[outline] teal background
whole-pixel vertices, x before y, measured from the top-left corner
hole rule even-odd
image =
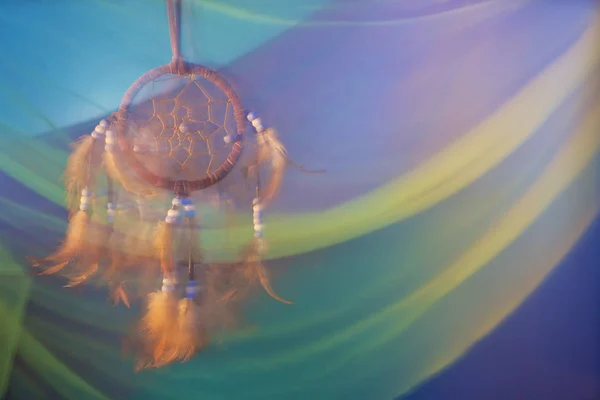
[[[275,1],[268,0],[188,1],[184,4],[183,48],[187,58],[221,70],[234,84],[245,102],[279,130],[295,161],[328,171],[313,177],[290,170],[282,194],[270,212],[269,236],[274,248],[269,261],[278,291],[296,304],[287,307],[258,294],[244,311],[249,327],[229,335],[186,364],[135,374],[132,360],[123,354],[121,341],[139,313],[139,304],[129,310],[108,305],[104,288],[63,289],[61,279],[33,276],[23,257],[48,251],[63,235],[66,217],[59,177],[66,159],[69,140],[90,131],[98,120],[116,108],[127,86],[145,71],[170,60],[164,3],[158,0],[0,1],[0,240],[0,389],[10,399],[310,399],[537,399],[595,399],[600,396],[597,336],[598,213],[599,202],[597,94],[596,7],[592,1]]]

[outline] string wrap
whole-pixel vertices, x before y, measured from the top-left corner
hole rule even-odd
[[[170,38],[170,43],[173,57],[171,62],[174,64],[182,64],[181,45],[181,0],[167,0],[167,9]]]

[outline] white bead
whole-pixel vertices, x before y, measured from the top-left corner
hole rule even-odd
[[[168,216],[165,218],[165,222],[167,222],[169,224],[173,224],[177,223],[177,217],[174,217]]]
[[[247,116],[248,121],[250,121],[250,122],[254,120],[255,118],[256,120],[256,115],[252,112],[250,112]]]
[[[253,127],[257,128],[255,127],[260,126],[262,125],[262,122],[260,118],[257,118],[251,121],[251,122],[253,126]]]
[[[114,139],[116,136],[114,132],[115,131],[109,129],[108,131],[107,129],[105,133],[108,140],[108,138]]]
[[[170,285],[164,285],[161,287],[161,291],[164,292],[170,292],[174,291],[174,287]]]
[[[256,198],[253,198],[252,203],[253,206],[259,206],[260,200],[258,197],[254,197]]]
[[[263,230],[263,225],[261,224],[254,224],[254,231],[257,232],[262,232]]]
[[[93,131],[91,135],[94,139],[98,139],[101,135],[95,131]]]
[[[88,203],[81,203],[79,208],[80,208],[81,211],[86,211],[90,208],[90,204]]]
[[[260,203],[256,203],[258,204],[254,204],[252,207],[254,213],[259,213],[261,212],[263,207],[262,206]]]
[[[170,209],[169,211],[168,209],[167,216],[172,217],[177,217],[179,215],[179,211],[177,210]]]
[[[185,205],[184,208],[185,211],[193,211],[195,210],[195,206],[193,205]]]
[[[114,145],[115,143],[115,139],[114,137],[110,137],[108,135],[105,139],[105,144],[110,145]]]
[[[179,206],[181,204],[181,200],[178,198],[173,198],[172,203],[172,205],[177,206]]]
[[[106,127],[100,126],[102,125],[97,125],[93,131],[101,135],[105,133],[106,131]]]
[[[81,197],[80,200],[80,204],[91,204],[91,199],[88,197]]]
[[[105,119],[104,119],[99,122],[99,126],[104,127],[102,128],[107,128],[109,126],[109,122]]]
[[[85,197],[87,197],[91,196],[91,192],[90,190],[86,188],[81,191],[81,195]]]
[[[223,141],[224,139],[224,143],[228,144],[231,143],[232,139],[230,136],[224,136]]]

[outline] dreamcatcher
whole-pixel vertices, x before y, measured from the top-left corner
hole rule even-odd
[[[170,63],[145,73],[127,91],[117,112],[99,123],[91,134],[75,144],[64,174],[70,215],[67,233],[62,246],[54,253],[42,259],[32,259],[34,265],[45,268],[43,274],[61,273],[70,279],[67,286],[74,286],[98,276],[109,285],[113,298],[128,305],[132,295],[127,284],[147,296],[147,310],[141,321],[142,367],[158,367],[177,360],[187,360],[206,344],[212,330],[225,326],[231,320],[235,307],[253,287],[260,285],[270,296],[284,303],[290,303],[277,295],[271,287],[267,271],[261,261],[267,246],[263,236],[263,210],[278,192],[288,160],[287,154],[274,129],[264,127],[259,117],[244,110],[236,93],[220,74],[203,66],[183,61],[180,50],[181,0],[167,0],[167,8],[173,57]],[[220,185],[238,163],[243,151],[246,125],[251,125],[256,137],[256,154],[244,170],[246,178],[254,182],[252,190],[253,234],[237,263],[207,266],[203,262],[203,253],[199,245],[202,232],[194,204],[201,190]],[[163,203],[164,194],[170,192],[174,195],[165,216],[156,215]],[[147,285],[161,279],[163,287],[153,292]],[[127,209],[124,204],[133,198],[137,206]],[[133,215],[136,223],[120,224]],[[183,258],[186,265],[183,274],[178,266]],[[105,190],[106,199],[97,194]],[[261,188],[261,173],[265,179]]]

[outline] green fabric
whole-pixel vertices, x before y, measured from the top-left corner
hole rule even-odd
[[[23,318],[27,303],[29,299],[31,281],[25,271],[12,257],[6,250],[0,248],[0,394],[4,393],[9,383],[12,367],[13,359],[18,349],[21,335],[24,334],[22,328]]]

